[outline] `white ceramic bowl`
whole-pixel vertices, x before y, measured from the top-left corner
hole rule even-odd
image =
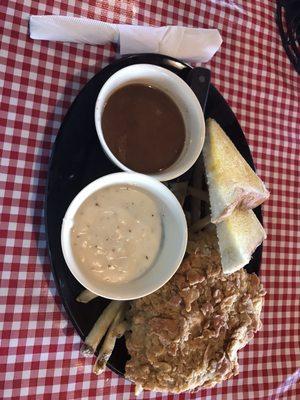
[[[151,293],[158,289],[163,285],[171,278],[178,268],[185,254],[187,242],[187,226],[185,217],[181,205],[171,191],[165,186],[157,180],[142,174],[130,173],[121,172],[105,176],[94,181],[84,188],[73,200],[68,208],[63,220],[61,234],[61,241],[63,254],[66,262],[71,272],[80,283],[86,288],[102,297],[121,300],[128,300],[142,297]],[[154,264],[140,277],[128,283],[120,284],[95,282],[87,277],[84,272],[84,268],[77,263],[72,252],[71,239],[71,232],[74,222],[74,217],[78,209],[85,200],[96,191],[106,187],[120,184],[133,185],[138,187],[149,193],[156,202],[162,217],[163,233],[163,237],[159,253]]]
[[[164,68],[158,66],[147,64],[137,64],[126,67],[118,71],[109,78],[100,90],[95,107],[95,125],[100,142],[107,156],[121,169],[125,171],[132,172],[128,167],[119,161],[111,151],[105,141],[101,125],[102,113],[109,97],[118,89],[129,84],[136,83],[141,83],[159,88],[170,96],[176,104],[181,112],[183,117],[186,131],[186,139],[184,148],[179,158],[168,168],[158,173],[149,175],[161,181],[165,181],[176,178],[186,172],[195,163],[201,152],[204,143],[205,135],[205,123],[202,109],[198,100],[194,93],[191,89],[180,77]]]

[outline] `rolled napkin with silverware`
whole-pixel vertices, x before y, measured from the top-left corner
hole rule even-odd
[[[103,45],[107,43],[112,42],[119,44],[120,50],[120,54],[141,53],[159,53],[191,61],[204,63],[209,61],[218,50],[222,42],[221,36],[217,29],[212,29],[194,28],[179,26],[169,26],[155,27],[107,23],[97,20],[67,16],[51,15],[36,15],[30,17],[30,37],[34,39],[93,44],[96,45]]]

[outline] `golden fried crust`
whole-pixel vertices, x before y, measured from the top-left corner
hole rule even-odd
[[[263,302],[264,291],[257,276],[249,274],[243,269],[230,275],[223,275],[215,233],[204,233],[194,239],[194,252],[185,258],[177,272],[169,282],[153,294],[132,302],[128,317],[132,330],[126,335],[126,344],[131,358],[126,365],[126,376],[144,389],[176,393],[201,387],[211,387],[224,380],[238,374],[237,351],[248,343],[261,325],[260,314]]]

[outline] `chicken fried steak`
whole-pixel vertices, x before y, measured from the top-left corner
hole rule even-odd
[[[192,244],[193,251],[185,258],[177,272],[169,282],[153,294],[131,302],[131,308],[128,313],[128,319],[131,327],[126,336],[126,344],[131,358],[126,365],[126,377],[135,382],[137,386],[147,390],[176,393],[201,387],[210,387],[237,374],[239,370],[237,352],[249,342],[261,326],[260,317],[265,292],[257,276],[242,269],[230,275],[223,275],[217,241],[215,233],[202,232]]]

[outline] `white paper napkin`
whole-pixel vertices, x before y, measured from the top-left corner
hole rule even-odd
[[[219,48],[222,42],[222,39],[217,29],[190,28],[179,26],[173,26],[155,27],[105,23],[97,20],[65,16],[49,15],[45,16],[30,16],[30,35],[31,39],[50,40],[103,45],[109,42],[114,42],[120,44],[120,54],[140,53],[151,52],[164,54],[190,61],[201,62],[206,62],[210,60]]]

